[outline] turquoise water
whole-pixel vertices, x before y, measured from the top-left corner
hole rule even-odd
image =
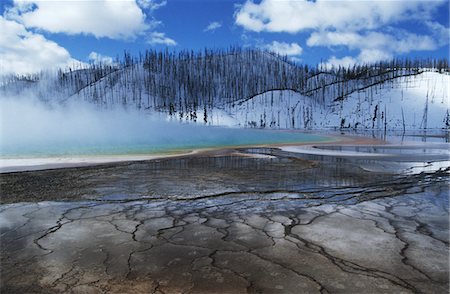
[[[84,136],[80,135],[74,136],[57,136],[41,137],[37,139],[8,143],[8,140],[3,140],[0,144],[1,158],[51,157],[81,155],[115,155],[138,154],[151,154],[166,153],[205,148],[274,144],[316,142],[322,142],[332,140],[328,137],[291,131],[281,131],[212,127],[199,127],[187,126],[183,128],[153,130],[127,133],[122,131],[115,136]]]

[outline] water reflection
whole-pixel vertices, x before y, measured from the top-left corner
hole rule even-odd
[[[92,199],[117,195],[126,195],[132,199],[140,197],[154,198],[199,197],[197,196],[243,191],[270,191],[277,190],[300,191],[321,187],[340,187],[362,185],[390,177],[386,174],[366,172],[353,162],[339,158],[330,158],[326,159],[317,157],[285,152],[275,149],[267,149],[255,150],[242,149],[201,156],[192,156],[180,158],[171,158],[149,161],[126,163],[87,167],[5,174],[0,179],[2,183],[2,202],[32,201],[36,197],[41,200],[59,200]],[[232,155],[237,152],[248,154],[245,156]],[[249,157],[256,152],[260,154],[258,158]],[[271,156],[260,158],[265,154]]]
[[[352,135],[369,137],[386,141],[393,142],[403,143],[414,142],[433,142],[450,143],[450,134],[449,130],[442,129],[422,130],[364,130],[348,129],[338,130],[343,135]]]

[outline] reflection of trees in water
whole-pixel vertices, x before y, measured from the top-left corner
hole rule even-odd
[[[247,193],[256,192],[263,193],[280,191],[296,193],[325,190],[332,194],[334,189],[350,187],[376,187],[388,182],[386,187],[407,180],[405,185],[409,185],[411,177],[392,176],[394,171],[368,172],[359,165],[370,166],[377,162],[373,160],[339,158],[331,156],[305,155],[267,148],[268,149],[244,149],[238,150],[243,156],[234,155],[236,151],[218,151],[203,155],[161,159],[149,161],[111,164],[87,167],[5,174],[0,178],[2,186],[2,202],[6,202],[76,199],[84,198],[115,197],[114,194],[132,198],[147,197],[152,198],[171,197],[192,198],[211,195],[242,192]],[[266,158],[256,158],[248,157],[256,152],[260,157],[265,154]]]

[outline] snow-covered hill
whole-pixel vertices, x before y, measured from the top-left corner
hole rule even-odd
[[[211,124],[249,127],[280,128],[318,129],[331,128],[378,129],[398,130],[407,129],[435,129],[448,128],[450,123],[450,75],[433,72],[424,72],[416,75],[401,77],[354,92],[339,100],[329,96],[323,104],[316,99],[290,90],[281,90],[270,91],[256,96],[241,103],[234,103],[225,110],[218,108],[211,111]]]
[[[42,73],[26,77],[11,77],[0,81],[0,97],[31,96],[47,103],[66,104],[88,102],[101,109],[120,107],[148,112],[173,120],[211,125],[227,125],[258,128],[305,129],[347,128],[356,129],[448,129],[450,124],[449,112],[450,68],[447,60],[395,60],[345,68],[340,67],[330,69],[290,63],[287,58],[260,50],[233,48],[227,51],[183,52],[178,53],[149,51],[135,59],[126,53],[123,61],[113,65],[93,64],[85,68],[63,70],[53,73]]]

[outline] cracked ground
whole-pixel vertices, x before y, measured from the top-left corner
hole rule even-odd
[[[211,152],[204,155],[87,167],[3,174],[0,178],[1,188],[0,224],[1,232],[1,293],[449,293],[449,167],[415,173],[368,171],[367,166],[380,164],[374,161],[315,156],[304,156],[275,149],[243,149]],[[406,170],[414,168],[414,164],[406,165]]]

